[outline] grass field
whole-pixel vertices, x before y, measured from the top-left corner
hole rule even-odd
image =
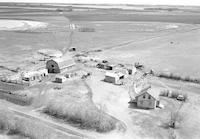
[[[130,11],[116,10],[96,10],[91,13],[90,11],[80,12],[69,12],[61,14],[52,15],[48,12],[44,15],[31,15],[13,16],[15,15],[6,16],[3,13],[0,18],[18,19],[33,20],[48,23],[49,25],[47,30],[36,30],[32,32],[10,32],[0,31],[1,44],[0,48],[1,52],[1,64],[8,67],[26,67],[34,56],[34,52],[41,48],[52,48],[61,50],[68,45],[69,30],[67,28],[69,21],[83,27],[93,27],[96,31],[92,33],[75,31],[72,40],[72,46],[77,47],[78,50],[85,50],[98,48],[102,49],[111,48],[122,46],[122,47],[119,51],[123,50],[124,52],[120,54],[124,62],[135,61],[140,61],[158,69],[156,66],[163,60],[168,62],[167,67],[160,65],[158,70],[165,70],[170,67],[176,72],[179,72],[179,69],[175,71],[174,66],[179,63],[177,66],[181,69],[187,69],[186,74],[192,65],[185,66],[181,64],[180,58],[189,61],[196,61],[198,55],[193,52],[198,47],[192,44],[194,41],[198,41],[197,34],[198,30],[182,34],[182,31],[189,31],[195,28],[198,28],[198,14],[190,12],[191,13],[183,12],[184,13],[169,12],[165,15],[159,14],[159,12],[144,12],[142,13]],[[118,53],[117,50],[112,50],[107,53],[110,55]],[[177,55],[179,51],[183,54],[174,60],[173,55]],[[176,32],[175,37],[170,35]],[[182,55],[187,52],[187,57]],[[106,57],[106,53],[101,56]],[[148,59],[148,54],[152,58]],[[125,60],[128,56],[129,61]],[[190,46],[189,52],[187,46]],[[170,42],[174,42],[171,46]],[[127,49],[130,53],[126,53]],[[164,52],[168,52],[167,54],[163,54]],[[191,73],[197,72],[193,70]],[[181,24],[183,23],[189,23],[187,24]],[[9,42],[7,40],[9,36]],[[124,53],[127,55],[124,57]],[[114,57],[109,59],[115,59]],[[18,8],[19,12],[20,8]],[[132,14],[128,13],[132,12]]]

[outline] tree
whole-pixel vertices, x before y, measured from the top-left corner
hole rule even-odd
[[[169,133],[169,139],[176,139],[177,137],[173,129],[172,131],[170,128]]]
[[[183,118],[181,114],[180,115],[180,110],[182,107],[184,103],[182,102],[178,108],[178,109],[171,111],[170,119],[169,123],[169,127],[174,128],[178,127],[177,126],[177,122],[178,123],[180,124],[183,120]]]

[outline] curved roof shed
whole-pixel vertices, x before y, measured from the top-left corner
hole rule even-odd
[[[48,73],[61,73],[62,71],[63,70],[64,70],[75,65],[75,63],[73,59],[71,58],[66,58],[68,59],[62,58],[56,58],[54,59],[48,60],[46,63],[46,67],[48,71]]]

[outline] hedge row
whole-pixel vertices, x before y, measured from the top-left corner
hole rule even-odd
[[[183,76],[172,73],[159,73],[155,74],[157,77],[166,78],[167,79],[178,80],[188,82],[196,83],[200,84],[200,78],[197,78],[189,76]]]

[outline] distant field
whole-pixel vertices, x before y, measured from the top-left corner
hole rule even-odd
[[[190,32],[190,31],[199,27],[200,20],[198,12],[197,13],[191,12],[179,12],[175,11],[169,12],[161,12],[157,10],[153,12],[149,11],[143,11],[141,12],[128,10],[110,9],[96,9],[85,11],[76,11],[60,13],[58,11],[40,12],[36,13],[33,11],[22,8],[22,10],[19,5],[12,10],[4,8],[0,11],[9,10],[10,13],[2,13],[0,16],[1,19],[18,19],[38,21],[48,23],[49,25],[47,29],[39,30],[35,30],[31,32],[11,32],[0,31],[0,52],[1,50],[0,59],[1,57],[0,64],[6,66],[14,68],[21,65],[23,66],[32,60],[33,60],[34,54],[37,50],[45,48],[51,48],[61,50],[65,47],[68,47],[69,39],[69,30],[68,26],[70,22],[75,24],[80,27],[91,27],[95,29],[95,32],[82,32],[74,31],[72,38],[72,46],[77,48],[78,50],[102,49],[107,51],[100,55],[104,58],[108,58],[112,60],[116,60],[120,59],[120,61],[125,62],[134,63],[135,61],[139,61],[143,62],[152,68],[164,71],[172,71],[183,74],[199,75],[198,58],[199,60],[198,50],[199,32],[198,30]],[[48,6],[42,8],[57,8],[60,6]],[[40,8],[39,12],[42,7],[38,7],[38,5],[34,5],[30,8]],[[23,11],[23,15],[18,13]]]
[[[74,21],[125,21],[144,22],[165,22],[184,23],[195,24],[199,24],[200,22],[199,14],[193,13],[175,13],[171,12],[173,13],[150,12],[139,12],[121,11],[115,10],[111,11],[107,10],[101,11],[103,10],[98,10],[100,11],[86,12],[71,12],[66,14],[66,17]]]
[[[119,22],[111,21],[77,21],[73,23],[75,23],[79,26],[95,28],[95,32],[75,32],[73,36],[73,41],[72,46],[78,48],[82,50],[95,49],[106,49],[118,47],[122,45],[127,45],[127,44],[152,38],[166,35],[177,31],[182,29],[185,30],[190,28],[194,26],[190,25],[178,24],[169,23],[149,22],[139,22],[123,21]]]
[[[39,21],[49,25],[45,28],[41,28],[30,30],[25,30],[19,31],[21,30],[11,31],[13,30],[7,31],[0,31],[0,51],[1,51],[0,55],[1,59],[0,61],[0,65],[5,66],[12,68],[13,67],[14,68],[18,66],[26,66],[26,64],[33,60],[37,51],[37,50],[45,48],[56,49],[60,50],[61,49],[62,49],[67,45],[68,41],[68,31],[69,33],[68,26],[69,21],[67,18],[60,16],[39,16],[35,15],[34,17],[26,16],[22,16],[18,17],[14,16],[7,17],[7,19],[14,19],[19,20],[19,19],[31,21]],[[1,15],[0,17],[1,19],[5,19],[5,15]]]
[[[124,63],[133,63],[139,61],[148,67],[158,71],[168,72],[172,72],[177,74],[180,75],[185,75],[183,76],[189,75],[198,78],[200,78],[200,72],[199,60],[200,56],[199,54],[200,50],[199,43],[200,40],[198,36],[199,36],[200,31],[199,29],[188,32],[182,33],[178,31],[175,33],[170,35],[147,40],[119,47],[115,49],[106,51],[103,55],[103,57],[105,57],[111,60],[113,60]]]

